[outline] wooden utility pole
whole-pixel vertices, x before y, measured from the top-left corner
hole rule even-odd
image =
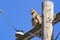
[[[52,34],[53,30],[53,26],[52,23],[54,19],[53,16],[54,11],[53,8],[54,10],[53,6],[53,2],[46,0],[44,2],[43,0],[42,8],[43,6],[42,10],[43,14],[42,27],[42,32],[43,30],[42,35],[42,40],[51,40],[52,38],[51,39],[53,32]]]

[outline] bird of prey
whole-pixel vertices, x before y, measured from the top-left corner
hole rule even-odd
[[[40,15],[39,15],[34,9],[30,11],[32,16],[32,26],[37,27],[41,26],[42,22],[42,19]]]

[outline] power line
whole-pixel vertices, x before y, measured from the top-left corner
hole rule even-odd
[[[60,34],[60,32],[59,32],[56,37],[55,40],[57,40]]]
[[[1,10],[0,13],[7,21],[12,27],[15,31],[18,31],[15,27],[11,22],[10,19],[8,19],[7,15],[1,13],[3,12]]]

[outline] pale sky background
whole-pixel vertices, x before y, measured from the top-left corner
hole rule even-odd
[[[15,27],[17,29],[25,31],[23,32],[25,33],[32,29],[33,28],[31,22],[31,16],[30,11],[31,9],[35,9],[39,14],[42,14],[42,0],[0,0],[0,9],[4,10],[3,11],[3,14],[7,15],[7,16],[12,23]],[[0,13],[0,40],[15,40],[15,34],[16,32],[7,21],[4,17],[4,15],[3,17]],[[50,0],[53,1],[54,5],[54,14],[57,14],[55,13],[60,12],[60,0]],[[60,33],[60,25],[59,27],[60,23],[60,22],[55,25],[54,26],[54,39],[58,33],[59,31]],[[41,39],[37,37],[33,37],[35,38],[32,38],[32,40],[39,40]],[[60,40],[60,37],[57,39]]]

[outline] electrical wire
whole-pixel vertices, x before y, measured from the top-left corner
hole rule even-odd
[[[60,34],[60,32],[59,32],[56,37],[55,40],[57,40]]]
[[[8,18],[5,14],[1,14],[7,21],[12,27],[15,31],[18,31]]]

